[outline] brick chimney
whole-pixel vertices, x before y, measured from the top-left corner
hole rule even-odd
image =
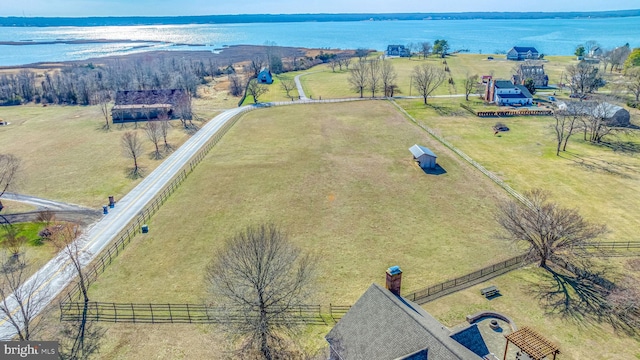
[[[393,266],[388,268],[386,272],[386,288],[395,295],[400,296],[401,286],[401,280],[402,272],[399,266]]]

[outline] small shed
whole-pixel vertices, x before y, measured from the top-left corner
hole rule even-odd
[[[260,72],[257,77],[258,82],[261,83],[268,84],[272,84],[273,80],[272,75],[269,69],[265,68],[263,68]]]
[[[429,149],[425,147],[415,144],[409,150],[413,155],[414,159],[417,160],[421,168],[426,169],[434,169],[436,166],[436,162],[437,156]]]

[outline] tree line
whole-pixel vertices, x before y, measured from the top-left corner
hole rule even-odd
[[[0,105],[17,105],[30,102],[49,104],[82,105],[92,105],[100,102],[95,94],[104,93],[112,93],[119,90],[180,89],[187,90],[192,97],[197,97],[197,86],[206,82],[205,77],[222,74],[223,70],[213,62],[206,63],[202,61],[173,58],[158,58],[150,60],[140,61],[121,60],[111,61],[99,66],[91,64],[83,65],[75,65],[57,70],[47,71],[43,75],[30,70],[22,70],[16,74],[6,74],[0,75]]]

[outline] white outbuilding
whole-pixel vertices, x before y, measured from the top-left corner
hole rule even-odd
[[[425,147],[415,144],[408,150],[413,154],[414,160],[418,161],[421,168],[426,169],[434,169],[436,166],[436,162],[437,156],[429,149]]]

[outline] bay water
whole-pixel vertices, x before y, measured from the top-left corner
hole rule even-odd
[[[610,49],[628,43],[632,48],[640,46],[640,17],[620,17],[616,18],[575,19],[499,20],[479,19],[467,20],[377,21],[214,24],[122,26],[50,27],[0,27],[0,41],[33,42],[108,39],[112,42],[75,44],[0,45],[0,66],[10,66],[42,62],[56,62],[133,53],[154,50],[186,50],[217,51],[224,46],[240,44],[261,45],[267,42],[283,46],[317,48],[352,49],[361,48],[384,50],[390,44],[420,43],[426,41],[433,43],[437,39],[447,39],[451,51],[464,50],[472,53],[493,54],[504,53],[514,46],[532,46],[545,55],[572,55],[578,45],[590,40],[595,40],[604,48]],[[135,43],[121,42],[125,40],[137,40]]]

